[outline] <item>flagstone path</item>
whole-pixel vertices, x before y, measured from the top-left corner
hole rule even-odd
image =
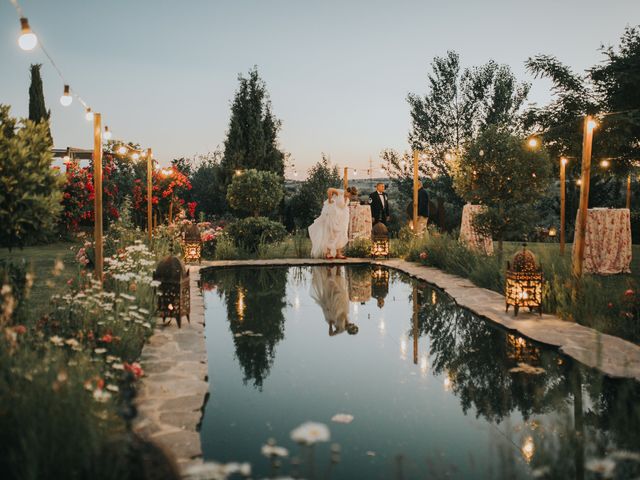
[[[141,361],[145,374],[140,386],[138,400],[139,415],[135,429],[145,437],[157,443],[174,456],[183,473],[188,467],[202,462],[202,452],[198,428],[209,390],[204,328],[204,305],[199,282],[201,269],[210,267],[312,265],[335,264],[339,262],[319,259],[278,259],[272,260],[224,261],[206,261],[198,266],[190,265],[191,299],[191,323],[183,323],[179,330],[174,321],[164,327],[159,325],[143,351]],[[397,259],[374,261],[367,259],[347,259],[339,264],[376,264],[385,265],[431,284],[447,293],[461,306],[490,321],[535,341],[558,347],[561,352],[588,366],[595,368],[610,376],[640,379],[640,346],[613,336],[602,334],[590,328],[546,314],[541,316],[522,310],[517,317],[505,312],[504,295],[475,286],[469,280],[445,273],[437,269]]]

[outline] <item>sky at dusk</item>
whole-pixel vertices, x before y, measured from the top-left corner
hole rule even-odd
[[[120,139],[152,147],[161,164],[167,164],[172,158],[203,153],[222,147],[228,125],[231,102],[238,84],[237,76],[256,65],[269,90],[275,115],[283,121],[279,145],[290,154],[301,177],[325,152],[336,165],[367,169],[370,156],[378,168],[380,151],[385,148],[406,149],[410,123],[407,93],[426,93],[426,78],[432,58],[453,49],[459,53],[464,66],[482,65],[491,59],[510,66],[519,80],[532,82],[531,101],[544,104],[550,99],[549,82],[532,78],[524,69],[524,60],[533,55],[548,52],[580,72],[603,59],[598,47],[617,43],[625,27],[640,24],[640,0],[448,0],[338,0],[197,0],[191,1],[133,0],[21,0],[24,13],[69,82]],[[91,128],[77,102],[65,109],[58,101],[64,86],[40,49],[26,53],[18,48],[19,23],[16,11],[8,0],[0,0],[0,103],[11,105],[13,115],[28,116],[29,64],[41,63],[47,107],[52,110],[52,132],[56,148],[71,146],[91,148]]]

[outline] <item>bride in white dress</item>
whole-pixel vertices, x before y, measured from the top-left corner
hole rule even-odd
[[[333,188],[328,188],[327,193],[328,199],[324,202],[322,210],[320,215],[308,229],[310,238],[312,243],[311,255],[314,259],[324,257],[328,259],[337,258],[342,259],[346,258],[341,251],[348,241],[349,211],[348,205],[350,194],[346,191]]]

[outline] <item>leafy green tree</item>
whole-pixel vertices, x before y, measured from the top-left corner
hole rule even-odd
[[[227,137],[224,143],[224,151],[221,163],[224,175],[224,185],[225,189],[232,181],[236,170],[254,169],[274,172],[283,182],[284,176],[284,164],[285,156],[278,146],[277,137],[281,123],[273,114],[265,83],[258,75],[257,67],[249,71],[248,77],[238,76],[240,84],[231,107],[231,115]]]
[[[513,130],[519,129],[520,112],[529,92],[529,85],[517,82],[509,67],[492,61],[479,67],[462,69],[459,54],[450,50],[445,57],[435,57],[431,65],[432,71],[428,76],[428,92],[423,96],[409,93],[408,100],[411,111],[412,124],[409,138],[410,148],[422,150],[428,159],[420,171],[433,179],[431,190],[435,195],[453,203],[459,202],[453,187],[451,173],[452,159],[463,154],[465,146],[482,131],[493,124]],[[398,177],[413,172],[410,167],[406,172],[390,163],[390,175]]]
[[[228,203],[231,208],[246,216],[251,215],[257,217],[261,214],[268,214],[274,211],[278,206],[283,198],[284,192],[283,186],[281,181],[277,174],[266,171],[259,171],[255,169],[250,169],[234,176],[233,180],[228,189],[226,198]]]
[[[307,178],[301,185],[297,193],[292,196],[287,204],[286,208],[288,216],[292,217],[297,228],[305,228],[309,226],[320,213],[326,196],[327,189],[331,187],[338,187],[341,183],[341,178],[336,166],[331,167],[328,159],[323,153],[322,160],[316,163],[308,172]]]
[[[521,235],[530,230],[537,218],[534,205],[546,192],[550,185],[551,167],[547,152],[542,148],[535,150],[528,148],[524,137],[510,132],[502,127],[490,126],[483,132],[467,147],[464,155],[456,162],[454,172],[454,184],[458,193],[467,200],[481,203],[487,207],[486,212],[476,216],[476,229],[499,240],[498,252],[502,254],[502,243],[506,235]]]
[[[51,143],[53,143],[50,130],[49,123],[51,112],[46,109],[42,80],[40,72],[41,64],[33,64],[30,66],[31,82],[29,89],[29,120],[38,123],[43,122],[47,124],[47,131]]]
[[[192,185],[191,195],[193,200],[197,202],[196,212],[205,214],[205,216],[218,215],[225,213],[226,198],[222,193],[221,185],[222,183],[222,169],[220,163],[220,159],[222,154],[219,150],[211,153],[199,156],[196,160],[197,164],[194,168],[190,176],[190,180]]]
[[[52,167],[51,141],[48,132],[48,121],[36,123],[30,120],[18,121],[10,116],[10,106],[0,105],[0,245],[4,247],[22,247],[28,242],[44,239],[54,231],[61,208],[62,192],[62,179]]]

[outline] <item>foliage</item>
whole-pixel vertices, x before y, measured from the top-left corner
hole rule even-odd
[[[151,333],[156,299],[151,274],[155,266],[155,257],[142,243],[119,248],[116,255],[105,259],[105,283],[101,286],[82,270],[75,281],[70,282],[66,292],[52,297],[48,316],[27,318],[22,325],[12,321],[3,327],[0,337],[0,389],[6,393],[0,397],[0,440],[5,447],[0,452],[0,464],[9,478],[139,478],[144,467],[135,457],[141,442],[125,432],[130,407],[132,381],[144,373],[135,361],[139,356],[144,341]],[[4,295],[2,302],[4,312],[10,299]],[[53,278],[60,273],[62,266],[54,268]]]
[[[238,220],[232,223],[226,228],[229,235],[233,240],[236,246],[242,247],[251,252],[256,252],[260,244],[269,243],[274,243],[282,241],[286,235],[286,231],[284,227],[281,223],[273,221],[265,217],[246,217],[248,218]]]
[[[349,257],[362,258],[368,258],[371,254],[371,249],[372,243],[370,239],[366,238],[359,238],[354,240],[351,244],[346,247],[345,251],[345,255]]]
[[[295,226],[300,229],[306,229],[319,215],[321,211],[323,203],[326,198],[327,189],[331,187],[338,187],[341,183],[341,178],[336,166],[331,167],[327,156],[323,154],[322,159],[309,169],[307,178],[301,184],[299,189],[289,200],[287,204],[287,215],[293,218]]]
[[[492,126],[479,135],[477,139],[470,144],[462,158],[456,162],[454,174],[454,184],[460,195],[468,201],[479,202],[487,207],[486,212],[477,215],[474,220],[478,230],[499,240],[501,251],[503,238],[508,234],[522,234],[528,231],[537,220],[534,210],[534,204],[549,188],[551,169],[545,149],[533,150],[527,147],[525,139],[506,130]]]
[[[44,122],[47,126],[48,136],[52,145],[53,143],[50,130],[50,121],[51,111],[46,109],[42,80],[40,72],[41,64],[30,64],[31,83],[29,89],[29,114],[28,118],[35,123]]]
[[[526,63],[528,70],[536,76],[550,79],[553,84],[554,99],[547,106],[531,108],[527,113],[526,127],[541,133],[554,159],[564,156],[578,160],[581,156],[584,115],[600,114],[599,125],[594,135],[593,155],[595,159],[609,158],[612,166],[605,172],[598,172],[600,176],[615,174],[626,176],[640,154],[640,112],[640,99],[636,87],[640,72],[640,29],[629,27],[624,31],[618,51],[611,47],[604,49],[605,60],[587,71],[585,75],[578,75],[552,55],[538,55],[529,59]],[[567,165],[569,178],[578,176],[581,162],[574,161]]]
[[[459,202],[452,185],[451,170],[451,159],[462,154],[466,145],[488,126],[497,125],[517,130],[520,112],[530,88],[528,84],[518,84],[509,67],[492,61],[479,67],[462,69],[459,54],[450,50],[445,57],[435,57],[431,64],[432,72],[428,76],[428,92],[424,97],[409,93],[408,100],[411,109],[412,127],[409,136],[411,148],[420,150],[428,157],[420,173],[434,179],[431,186],[433,193],[451,203]],[[406,176],[406,172],[391,163],[391,177]],[[405,160],[410,172],[412,163]]]
[[[12,248],[45,238],[53,232],[61,209],[60,202],[62,194],[60,177],[56,171],[51,168],[52,154],[47,122],[35,123],[29,120],[18,121],[10,116],[8,106],[0,105],[0,246]]]
[[[199,163],[194,167],[192,172],[189,177],[192,185],[191,195],[193,200],[197,202],[197,214],[202,213],[208,217],[225,213],[226,198],[221,187],[223,180],[223,173],[220,161],[222,154],[219,150],[209,154],[200,156],[198,159]]]
[[[280,128],[281,122],[273,116],[272,109],[264,81],[260,77],[256,68],[250,70],[246,78],[241,75],[238,76],[239,86],[231,107],[231,115],[227,137],[224,143],[224,152],[221,163],[223,171],[223,182],[224,188],[231,183],[236,170],[254,169],[273,172],[280,178],[284,178],[284,154],[279,148],[277,142],[277,135]]]
[[[94,221],[94,205],[95,194],[92,167],[80,167],[79,163],[75,161],[67,162],[65,175],[66,179],[64,186],[62,202],[63,211],[59,227],[63,233],[76,232],[80,226],[92,226]],[[116,206],[116,196],[119,191],[118,186],[112,179],[112,173],[115,167],[112,156],[105,156],[103,167],[103,221],[106,226],[112,221],[117,220],[119,216],[119,212]]]
[[[543,296],[543,307],[544,311],[595,329],[601,332],[621,337],[640,344],[640,298],[637,280],[626,277],[615,278],[584,275],[576,284],[571,273],[571,256],[560,256],[557,244],[534,244],[528,246],[536,255],[538,263],[542,266],[545,277]],[[494,257],[475,254],[449,234],[440,234],[432,230],[430,235],[416,239],[408,237],[398,241],[395,248],[406,253],[406,259],[437,268],[449,273],[470,279],[475,285],[504,294],[506,262]],[[513,244],[508,247],[508,254],[514,253],[521,246]]]
[[[275,173],[250,169],[235,176],[228,188],[226,198],[228,203],[231,208],[243,214],[257,217],[262,214],[268,214],[274,211],[280,203],[284,195],[284,191],[281,179]]]

